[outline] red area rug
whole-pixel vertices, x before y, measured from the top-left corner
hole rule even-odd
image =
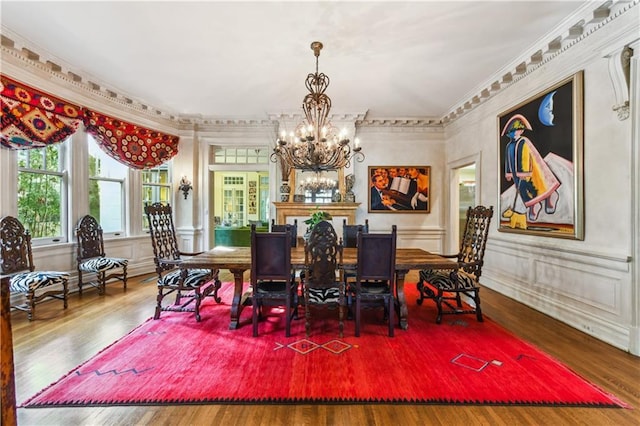
[[[364,316],[362,337],[354,337],[354,321],[346,321],[344,338],[338,338],[337,311],[317,312],[310,339],[305,339],[304,319],[293,321],[292,337],[284,338],[284,322],[278,312],[272,312],[260,326],[260,337],[252,338],[250,307],[243,311],[239,330],[228,330],[232,285],[224,285],[223,304],[219,305],[209,299],[202,307],[203,322],[197,323],[191,313],[163,313],[160,320],[149,320],[58,381],[23,403],[22,407],[138,405],[225,403],[414,403],[626,407],[625,403],[599,389],[538,349],[514,336],[486,317],[485,323],[477,323],[474,316],[445,317],[441,325],[435,325],[435,308],[430,301],[417,307],[415,285],[408,285],[409,330],[397,330],[395,338],[388,338],[381,312],[371,311]]]

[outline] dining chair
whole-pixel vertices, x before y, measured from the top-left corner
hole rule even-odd
[[[396,225],[392,225],[391,233],[366,233],[359,231],[357,235],[357,262],[355,284],[350,286],[349,293],[351,300],[355,299],[355,336],[360,337],[361,319],[361,313],[364,306],[370,307],[380,306],[384,307],[384,315],[388,322],[388,332],[390,337],[394,337],[394,305],[396,249],[397,231]]]
[[[297,231],[298,223],[296,218],[293,224],[285,224],[283,225],[275,224],[275,219],[272,219],[271,226],[271,232],[286,232],[290,233],[291,237],[291,247],[297,247],[297,243],[298,239]]]
[[[489,227],[493,213],[493,207],[479,206],[469,207],[459,252],[455,254],[442,256],[457,260],[457,269],[445,270],[420,270],[417,287],[419,292],[418,305],[421,305],[425,298],[433,299],[436,303],[438,311],[436,319],[436,323],[440,324],[444,314],[475,314],[479,322],[483,321],[479,294],[480,290],[479,280],[481,275]],[[467,305],[463,308],[461,294],[473,300],[474,306]],[[444,311],[443,306],[444,304],[448,309]],[[455,306],[451,302],[455,300]]]
[[[103,235],[103,230],[96,219],[90,215],[85,215],[79,221],[75,229],[77,240],[77,255],[78,287],[79,295],[82,295],[83,289],[83,285],[87,284],[97,288],[100,295],[105,294],[106,288],[106,282],[113,279],[122,281],[124,290],[126,291],[127,285],[127,272],[128,260],[123,258],[107,257],[105,253]],[[85,274],[95,274],[97,281],[84,282]]]
[[[341,245],[346,248],[353,248],[357,247],[357,235],[360,230],[364,233],[369,233],[369,226],[368,219],[365,219],[364,225],[360,224],[355,224],[351,225],[347,224],[347,220],[343,218],[342,234]],[[355,271],[345,269],[343,272],[343,279],[345,280],[347,287],[347,295],[348,293],[348,287],[355,279]],[[351,317],[351,310],[349,310],[350,319]]]
[[[312,314],[311,307],[338,307],[339,319],[339,335],[343,337],[344,325],[345,291],[345,282],[336,275],[342,262],[343,249],[339,243],[337,235],[331,223],[327,221],[321,221],[313,226],[308,240],[305,246],[305,266],[303,286],[304,290],[305,310],[305,331],[308,338],[310,333]]]
[[[154,319],[158,319],[162,311],[195,312],[196,321],[201,322],[200,306],[203,299],[213,293],[213,296],[217,303],[222,303],[217,293],[221,285],[218,275],[219,270],[180,268],[182,256],[194,256],[201,253],[182,252],[178,247],[170,204],[154,203],[145,205],[144,210],[148,223],[158,278],[157,284],[158,292]],[[165,297],[172,293],[176,294],[175,304],[163,306],[162,302]]]
[[[291,333],[291,319],[297,316],[298,297],[297,286],[292,277],[291,254],[291,234],[285,231],[281,232],[256,232],[256,226],[251,224],[251,266],[252,308],[253,337],[258,337],[258,322],[264,313],[263,306],[283,306],[285,311],[285,336],[289,337]]]
[[[37,271],[34,265],[30,233],[16,217],[6,216],[0,219],[0,275],[9,276],[9,293],[19,293],[25,296],[27,301],[23,304],[13,305],[11,307],[27,312],[28,321],[34,320],[36,304],[46,299],[53,298],[62,300],[65,310],[68,306],[68,286],[69,274],[65,272],[51,271]]]
[[[343,218],[343,224],[342,228],[343,232],[342,239],[342,243],[343,247],[348,248],[353,248],[357,247],[357,235],[359,230],[362,230],[363,233],[369,233],[369,226],[368,219],[365,219],[365,224],[355,224],[351,225],[347,224],[347,220]]]

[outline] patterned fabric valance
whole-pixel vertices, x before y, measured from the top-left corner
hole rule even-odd
[[[88,133],[94,136],[103,150],[113,158],[133,168],[140,169],[147,169],[155,167],[169,160],[178,153],[179,137],[163,133],[135,125],[85,108],[84,113],[84,124]]]
[[[39,148],[61,142],[77,131],[82,119],[83,111],[80,107],[11,79],[0,74],[0,96],[1,110],[0,145],[12,149],[24,149]]]

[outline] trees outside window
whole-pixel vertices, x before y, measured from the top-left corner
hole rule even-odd
[[[162,202],[160,203],[166,204],[171,201],[171,186],[172,188],[171,175],[169,165],[165,163],[154,168],[142,171],[142,198],[143,206],[149,203]],[[146,217],[143,209],[142,213],[143,217],[143,229],[148,231],[148,225]]]
[[[18,218],[21,222],[30,232],[35,244],[42,244],[67,241],[67,194],[66,151],[68,144],[68,140],[62,143],[47,146],[42,148],[25,150],[19,150],[17,154],[18,160],[18,191],[17,195],[18,213]]]

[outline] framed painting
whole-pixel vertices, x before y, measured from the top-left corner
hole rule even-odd
[[[499,164],[499,231],[580,240],[584,239],[583,156],[583,75],[581,71],[503,113],[498,116]]]
[[[368,213],[389,213],[393,212],[408,213],[430,213],[430,166],[368,166],[370,189],[368,203]]]

